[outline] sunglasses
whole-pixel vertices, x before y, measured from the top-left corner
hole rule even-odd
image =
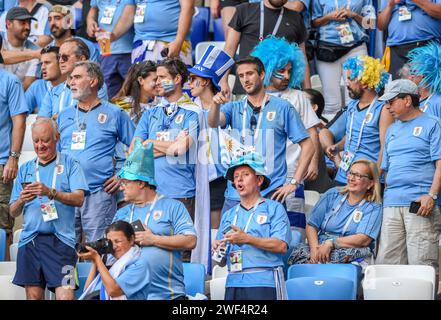
[[[63,62],[67,62],[70,58],[70,56],[68,55],[63,55],[59,54],[58,53],[57,58],[60,62],[60,60]]]

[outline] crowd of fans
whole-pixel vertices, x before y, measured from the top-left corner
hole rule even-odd
[[[269,299],[286,299],[283,256],[289,254],[288,263],[422,264],[438,268],[441,227],[441,69],[441,0],[383,0],[378,4],[368,0],[210,0],[212,18],[221,17],[226,38],[223,49],[210,45],[198,61],[193,61],[190,33],[196,0],[118,0],[64,1],[7,0],[0,2],[0,209],[0,228],[5,229],[10,246],[15,218],[24,215],[13,284],[25,287],[27,299],[43,299],[45,288],[55,292],[57,299],[74,299],[75,283],[73,269],[79,260],[93,262],[81,299],[186,299],[182,262],[199,262],[210,270],[212,263],[227,263],[226,300]],[[38,115],[31,127],[35,158],[18,166],[26,128],[26,117],[32,114]],[[311,213],[305,214],[305,189],[323,194]],[[380,37],[382,60],[369,48],[374,36]],[[321,91],[311,89],[311,77],[315,73],[321,78]],[[302,233],[302,243],[291,247],[292,232]],[[228,78],[235,74],[235,84],[230,88]],[[211,229],[218,229],[215,240],[210,238]],[[82,7],[82,18],[78,19],[78,9]]]

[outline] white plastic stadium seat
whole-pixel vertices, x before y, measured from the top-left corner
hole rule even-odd
[[[18,243],[14,243],[12,244],[11,244],[9,248],[10,256],[10,260],[13,261],[17,261],[18,247]]]
[[[16,262],[14,261],[2,261],[4,262],[0,262],[0,274],[1,276],[6,275],[14,275],[16,271]]]
[[[213,267],[212,272],[212,279],[221,278],[227,277],[228,273],[228,269],[227,266],[223,267],[217,265]]]
[[[23,229],[19,229],[15,231],[13,237],[13,243],[18,243],[20,238],[21,233]]]
[[[26,129],[23,143],[22,152],[25,151],[34,151],[32,139],[31,127],[32,125],[35,121],[37,117],[37,115],[35,114],[30,114],[26,119]]]
[[[26,298],[25,289],[16,285],[12,284],[12,280],[14,276],[15,275],[0,275],[0,300],[26,300]]]
[[[211,300],[224,300],[225,294],[225,290],[226,278],[217,278],[210,281],[210,294]]]
[[[314,74],[316,75],[312,75],[310,79],[311,83],[311,88],[319,91],[322,92],[322,85],[321,80],[318,74]]]
[[[371,265],[366,268],[365,274],[365,278],[362,285],[365,300],[433,300],[435,293],[435,270],[432,266],[416,265]]]
[[[305,190],[304,192],[305,196],[305,214],[306,214],[310,213],[312,209],[319,200],[320,198],[320,193],[316,192],[318,191],[309,190]]]

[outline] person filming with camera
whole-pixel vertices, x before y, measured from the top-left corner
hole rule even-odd
[[[150,278],[150,272],[147,261],[147,255],[142,253],[140,248],[135,243],[135,233],[133,227],[127,222],[121,220],[112,223],[106,230],[106,238],[91,243],[87,243],[83,246],[78,246],[78,257],[93,263],[85,286],[85,289],[79,300],[147,300]],[[104,254],[111,253],[110,259],[103,260]]]

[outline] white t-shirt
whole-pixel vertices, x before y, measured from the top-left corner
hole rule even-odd
[[[305,93],[299,90],[293,89],[288,89],[282,92],[268,92],[269,94],[277,96],[289,102],[296,110],[299,114],[302,121],[304,125],[307,130],[321,123],[319,119],[312,108],[311,104]],[[288,179],[292,179],[294,175],[296,169],[298,165],[298,161],[300,156],[301,150],[300,146],[298,144],[294,144],[288,139],[286,150],[287,174]]]
[[[49,9],[44,5],[42,5],[33,16],[37,21],[31,19],[31,27],[30,34],[28,40],[34,43],[38,42],[37,41],[39,36],[44,35],[49,33],[48,21]],[[1,14],[0,19],[0,32],[6,33],[6,20],[5,22],[7,11],[6,11]]]
[[[0,67],[10,72],[18,77],[22,82],[25,77],[37,77],[38,68],[39,60],[37,59],[33,59],[28,61],[20,63],[8,65],[0,64]],[[29,41],[25,41],[24,46],[20,47],[14,47],[9,43],[8,38],[6,33],[1,34],[2,38],[2,48],[11,51],[22,51],[25,49],[30,49],[35,50],[39,48]]]

